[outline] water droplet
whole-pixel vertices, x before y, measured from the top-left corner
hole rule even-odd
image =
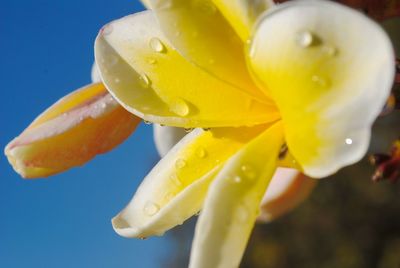
[[[200,158],[205,158],[207,154],[206,150],[202,147],[199,147],[196,151],[196,155]]]
[[[139,79],[141,86],[145,87],[143,88],[148,88],[150,85],[150,80],[146,74],[142,74]]]
[[[151,125],[152,123],[152,122],[145,120],[143,120],[144,123],[148,125]]]
[[[328,56],[333,57],[337,55],[338,51],[334,46],[326,45],[322,47],[323,54],[324,53],[328,55]]]
[[[311,79],[312,81],[313,82],[322,87],[327,87],[329,85],[328,80],[318,75],[313,75]]]
[[[191,133],[189,132],[193,131],[194,128],[184,128],[184,131],[187,133]]]
[[[170,107],[171,111],[175,113],[180,116],[186,116],[189,114],[190,110],[188,105],[185,100],[179,98],[175,100]]]
[[[246,206],[244,205],[240,205],[237,209],[236,216],[236,220],[241,223],[248,221],[249,216],[249,212]]]
[[[103,35],[107,35],[111,34],[113,30],[113,26],[110,24],[105,25],[102,29],[101,32]]]
[[[309,31],[304,31],[297,34],[296,39],[297,44],[303,48],[304,48],[308,47],[312,45],[314,39],[313,34]]]
[[[180,159],[180,158],[176,160],[175,165],[176,168],[181,169],[186,166],[186,161],[184,159]]]
[[[182,186],[182,182],[181,181],[177,175],[178,174],[175,173],[171,174],[170,178],[175,185],[178,186]]]
[[[248,164],[245,164],[241,166],[241,170],[245,176],[246,177],[249,179],[253,179],[255,178],[257,174],[253,167],[252,166]]]
[[[151,38],[149,43],[151,48],[156,52],[165,52],[166,50],[165,46],[164,45],[160,40],[161,39],[159,39],[155,37],[154,37],[152,38]]]
[[[354,141],[350,138],[346,138],[345,141],[345,142],[347,145],[351,145],[353,142]]]
[[[204,131],[210,131],[212,129],[210,128],[203,128]]]
[[[115,78],[114,81],[116,83],[120,83],[120,79],[119,78]]]
[[[152,202],[147,202],[145,206],[144,207],[144,211],[146,215],[151,216],[155,215],[159,210],[160,209],[158,205]]]
[[[242,178],[239,176],[237,175],[232,177],[232,181],[235,183],[241,183],[242,182]]]
[[[150,64],[154,64],[158,61],[157,60],[153,58],[150,58],[146,61]]]
[[[102,102],[100,106],[101,106],[101,108],[105,109],[107,105],[105,102]]]

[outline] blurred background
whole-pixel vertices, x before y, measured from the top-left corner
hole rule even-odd
[[[195,218],[169,232],[165,236],[140,240],[122,238],[115,234],[109,221],[130,199],[141,180],[158,160],[152,139],[152,127],[142,123],[135,133],[122,145],[108,154],[99,156],[88,164],[45,180],[23,180],[12,170],[4,156],[0,157],[0,267],[187,267]],[[309,199],[293,212],[269,224],[260,224],[255,227],[241,267],[400,267],[400,183],[394,184],[387,182],[371,183],[373,168],[364,160],[358,164],[344,169],[334,176],[320,181]],[[73,90],[90,82],[90,71],[93,61],[93,41],[100,27],[109,21],[144,9],[138,1],[74,0],[1,0],[0,5],[0,49],[1,53],[0,76],[1,85],[0,96],[0,147],[2,148],[17,135],[42,111],[61,97]],[[390,115],[379,119],[375,126],[371,151],[382,152],[389,150],[391,142],[400,135],[400,112],[395,112]],[[385,21],[385,26],[389,32],[400,54],[400,24],[397,18]]]

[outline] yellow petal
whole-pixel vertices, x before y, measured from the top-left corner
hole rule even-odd
[[[155,16],[159,23],[161,30],[173,47],[186,59],[205,70],[212,75],[241,90],[252,94],[261,98],[266,98],[252,80],[248,72],[246,65],[244,52],[244,43],[240,39],[235,32],[215,6],[211,0],[160,0],[149,0],[153,3],[152,5]]]
[[[212,0],[214,3],[229,22],[244,42],[248,39],[250,32],[253,26],[260,14],[272,7],[274,4],[272,0],[245,0],[247,1],[239,0]]]
[[[279,149],[283,142],[283,131],[282,124],[278,122],[250,142],[227,161],[211,185],[206,197],[203,208],[197,223],[189,268],[219,267],[238,267],[252,229],[259,211],[259,206],[261,199],[276,168],[276,162]]]
[[[266,192],[265,193],[261,203],[261,212],[257,220],[264,222],[269,222],[277,218],[293,209],[302,203],[309,195],[315,187],[317,180],[306,177],[305,175],[296,170],[288,168],[278,168],[275,173]]]
[[[238,126],[259,124],[276,120],[278,115],[274,105],[268,100],[255,97],[215,78],[186,60],[176,51],[170,45],[160,31],[154,17],[151,12],[147,11],[120,19],[108,25],[102,30],[97,38],[95,47],[96,61],[98,65],[104,82],[111,93],[126,109],[148,121],[171,126],[194,127]]]
[[[259,126],[252,128],[223,128],[207,131],[196,129],[182,139],[152,170],[143,181],[129,204],[113,220],[113,227],[118,234],[127,237],[144,237],[162,234],[167,230],[179,224],[199,211],[202,205],[209,184],[222,163],[252,138],[262,131],[267,126]]]
[[[249,50],[249,65],[258,81],[272,96],[280,109],[285,129],[285,136],[290,152],[299,163],[307,175],[314,177],[323,177],[333,173],[342,167],[358,161],[365,153],[369,144],[371,125],[382,109],[391,89],[394,73],[394,57],[390,40],[380,26],[359,12],[331,1],[304,1],[290,2],[263,16],[255,28]]]
[[[36,178],[49,176],[66,170],[72,167],[81,165],[93,158],[95,155],[107,152],[125,140],[133,131],[140,120],[121,107],[108,93],[103,84],[93,84],[80,89],[61,99],[38,117],[25,131],[6,146],[5,151],[9,161],[17,172],[24,178]]]

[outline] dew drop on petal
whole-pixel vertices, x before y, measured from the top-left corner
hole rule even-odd
[[[144,211],[146,215],[151,216],[155,215],[159,210],[160,209],[158,205],[152,202],[147,202],[144,207]]]
[[[255,178],[257,174],[255,170],[252,166],[248,164],[245,164],[241,166],[241,170],[245,176],[245,177],[249,179],[253,179]]]
[[[206,151],[203,147],[199,147],[196,151],[196,155],[200,158],[205,158],[207,156],[207,152]]]
[[[102,102],[100,106],[101,106],[101,108],[105,109],[107,105],[105,102]]]
[[[153,123],[149,122],[151,121],[143,120],[144,123],[148,125],[151,125]]]
[[[119,78],[115,78],[114,81],[114,82],[118,84],[119,82],[120,84],[120,79]]]
[[[187,133],[191,133],[189,132],[193,131],[193,128],[184,128],[184,131]]]
[[[313,34],[309,31],[303,31],[299,33],[298,33],[296,37],[296,41],[299,46],[303,48],[307,48],[307,47],[311,46],[314,40]]]
[[[321,87],[328,87],[329,85],[329,81],[326,79],[318,75],[313,75],[311,79],[314,83]]]
[[[178,98],[172,103],[170,107],[171,111],[175,113],[180,116],[186,116],[189,114],[190,110],[189,106],[186,102],[186,101],[180,98]]]
[[[113,29],[113,25],[109,24],[106,25],[102,28],[101,33],[104,35],[108,35],[112,33]]]
[[[140,78],[139,78],[141,86],[145,87],[143,88],[148,88],[150,85],[150,80],[146,74],[144,74],[140,75]]]
[[[181,181],[176,173],[172,173],[174,174],[171,174],[170,178],[175,185],[178,186],[182,186],[182,182]]]
[[[237,209],[236,216],[236,220],[241,223],[244,223],[248,221],[250,213],[245,205],[240,205]]]
[[[152,50],[155,50],[153,51],[161,53],[166,51],[166,49],[164,45],[161,41],[161,40],[156,37],[152,37],[154,38],[151,38],[149,44]]]
[[[337,48],[333,47],[335,46],[328,45],[326,45],[322,47],[322,49],[323,53],[324,53],[329,56],[332,57],[336,56],[338,52]]]
[[[347,145],[351,145],[353,142],[354,141],[350,138],[346,138],[345,141],[345,142]]]
[[[239,176],[237,175],[232,177],[232,181],[235,183],[241,183],[242,182],[242,178]]]
[[[178,169],[181,169],[186,166],[186,161],[183,159],[179,159],[181,158],[177,159],[175,163],[175,167]]]

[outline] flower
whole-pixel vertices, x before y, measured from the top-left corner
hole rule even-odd
[[[194,237],[190,267],[235,267],[239,265],[248,239],[257,218],[263,197],[278,166],[296,168],[308,176],[318,178],[327,176],[363,158],[369,143],[371,125],[382,109],[389,94],[394,78],[394,58],[392,46],[386,34],[376,23],[357,11],[329,1],[299,0],[276,6],[271,1],[191,0],[146,0],[145,4],[151,11],[142,12],[114,21],[102,28],[95,42],[95,57],[102,81],[115,100],[131,113],[149,122],[193,130],[174,146],[145,178],[129,204],[112,221],[115,231],[122,236],[143,238],[152,235],[159,235],[201,211]],[[11,153],[13,146],[8,146],[6,153],[13,164],[26,155]],[[301,201],[305,194],[295,191],[295,197]],[[268,220],[272,215],[262,213],[260,217]],[[290,208],[291,204],[280,203],[279,207]],[[278,210],[272,217],[283,212]]]
[[[118,234],[128,237],[144,237],[161,234],[195,214],[201,209],[193,244],[190,267],[233,267],[238,265],[259,210],[261,199],[282,157],[287,165],[298,168],[310,177],[326,177],[344,166],[357,162],[365,153],[369,143],[371,125],[380,112],[390,92],[394,77],[394,57],[390,41],[378,25],[359,12],[335,3],[324,1],[295,1],[275,7],[266,1],[216,1],[145,1],[152,10],[123,18],[105,26],[97,38],[95,46],[96,61],[105,84],[113,96],[128,110],[147,121],[165,125],[196,129],[182,139],[149,173],[126,208],[113,219],[113,226]]]

